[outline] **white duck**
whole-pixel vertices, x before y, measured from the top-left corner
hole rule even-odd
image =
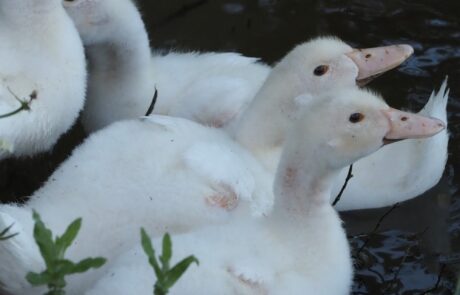
[[[349,294],[352,280],[352,264],[347,239],[339,218],[329,201],[333,184],[342,168],[377,150],[387,141],[430,136],[440,131],[444,127],[441,121],[399,111],[388,107],[381,99],[366,92],[357,90],[346,90],[337,94],[321,96],[308,102],[308,107],[288,133],[278,169],[274,187],[276,198],[273,212],[268,216],[259,219],[241,218],[222,226],[211,226],[198,231],[174,237],[174,257],[182,258],[193,253],[200,261],[200,266],[191,268],[172,290],[170,294],[290,294],[311,294],[320,295]],[[121,294],[150,295],[153,290],[154,274],[142,249],[138,246],[126,253],[107,271],[105,275],[87,295]],[[407,117],[407,121],[395,120],[395,114]]]
[[[82,121],[87,131],[93,131],[121,119],[136,118],[145,113],[151,102],[155,85],[160,94],[155,109],[155,113],[187,118],[206,125],[220,127],[232,120],[246,108],[270,72],[270,67],[259,63],[257,59],[245,57],[234,53],[208,53],[204,54],[190,53],[170,53],[164,56],[158,55],[151,56],[148,37],[139,12],[131,0],[75,0],[63,2],[66,9],[76,24],[85,45],[89,63],[89,80],[87,104],[84,111]],[[400,64],[413,52],[409,46],[381,48],[363,52],[352,52],[352,48],[343,44],[328,43],[339,53],[347,53],[357,62],[360,69],[360,80],[383,72]],[[383,50],[388,50],[391,54],[386,54]],[[385,57],[384,61],[380,63],[379,59]]]
[[[82,119],[86,131],[95,131],[115,121],[138,117],[145,114],[151,102],[156,87],[159,91],[160,95],[155,107],[155,113],[184,117],[207,125],[222,126],[239,112],[253,97],[269,73],[270,67],[259,63],[257,59],[245,57],[234,53],[209,53],[205,54],[191,53],[171,53],[165,56],[157,55],[152,56],[146,31],[139,12],[131,0],[76,0],[62,2],[78,28],[86,48],[86,52],[89,62],[89,78],[87,102]]]
[[[155,113],[184,117],[211,126],[222,126],[254,153],[274,172],[278,162],[285,125],[289,123],[290,105],[281,106],[275,101],[282,97],[294,97],[306,91],[312,94],[319,93],[328,87],[329,83],[351,85],[352,81],[340,76],[350,74],[362,83],[371,77],[396,66],[412,53],[411,47],[386,47],[369,50],[354,50],[345,44],[331,40],[318,40],[299,46],[291,56],[291,61],[285,61],[278,68],[279,75],[272,75],[250,105],[255,93],[269,72],[269,68],[256,63],[256,60],[231,53],[187,54],[171,53],[167,55],[151,57],[147,33],[139,13],[131,0],[78,0],[74,1],[64,1],[64,5],[75,22],[84,41],[90,61],[89,88],[88,102],[83,117],[84,124],[90,131],[122,118],[133,118],[144,113],[151,101],[154,84],[158,87],[160,94]],[[354,176],[337,206],[338,210],[346,210],[385,206],[417,196],[436,184],[442,175],[447,157],[447,130],[432,139],[400,143],[386,148],[369,159],[362,160],[354,168]],[[442,91],[431,99],[422,113],[445,119],[447,95]],[[345,56],[332,61],[332,57],[342,53],[347,54],[359,68],[358,77]],[[336,195],[342,186],[347,170],[343,171],[341,179],[336,185],[334,191]],[[289,113],[278,121],[274,115],[280,111]],[[324,76],[314,77],[314,69],[320,73],[326,69]],[[385,57],[382,63],[378,62],[381,57]],[[368,198],[370,192],[375,198]],[[308,46],[315,42],[316,46]]]
[[[33,195],[24,206],[5,205],[0,208],[0,228],[14,224],[12,231],[22,233],[16,237],[0,244],[0,281],[8,283],[9,292],[25,294],[24,274],[29,270],[40,270],[43,266],[36,247],[31,240],[32,227],[31,210],[35,209],[41,213],[46,223],[56,232],[62,232],[66,224],[79,216],[90,226],[82,228],[79,245],[70,254],[75,258],[97,255],[113,257],[126,250],[137,238],[137,226],[142,224],[159,233],[166,231],[177,233],[203,226],[226,221],[234,210],[248,215],[247,204],[251,207],[251,213],[258,215],[268,214],[272,207],[273,196],[270,188],[274,175],[268,171],[248,152],[221,130],[204,126],[184,119],[160,116],[154,116],[147,119],[118,122],[90,137],[53,175],[45,186]],[[292,102],[304,107],[309,107],[310,96],[300,96]],[[299,114],[292,114],[294,122]],[[238,202],[245,199],[251,202]],[[346,90],[337,89],[339,93]],[[366,99],[365,94],[359,98]],[[117,216],[115,221],[111,216]]]
[[[64,10],[60,0],[17,0],[17,1],[0,1],[0,55],[2,62],[0,69],[0,115],[9,113],[20,108],[20,100],[29,101],[30,111],[22,111],[13,116],[0,119],[0,142],[4,143],[0,149],[0,159],[13,156],[18,157],[31,155],[48,150],[53,146],[61,135],[69,129],[76,119],[84,103],[86,80],[86,72],[83,46],[74,25]]]

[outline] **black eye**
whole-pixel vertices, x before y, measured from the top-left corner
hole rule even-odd
[[[352,123],[357,123],[363,120],[365,116],[361,113],[354,113],[350,115],[349,120]]]
[[[314,70],[314,75],[318,76],[322,76],[323,75],[328,71],[329,67],[330,66],[325,65],[321,65],[317,67]]]

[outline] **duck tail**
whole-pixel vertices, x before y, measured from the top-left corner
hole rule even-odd
[[[438,92],[433,91],[428,101],[420,113],[424,115],[435,117],[443,121],[447,124],[447,114],[446,109],[450,90],[447,85],[448,83],[448,76],[446,76]]]

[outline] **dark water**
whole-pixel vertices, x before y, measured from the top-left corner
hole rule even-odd
[[[356,276],[353,294],[452,294],[455,287],[460,259],[460,154],[459,150],[460,138],[460,0],[412,2],[403,0],[385,1],[374,1],[236,0],[192,0],[186,1],[156,0],[152,1],[138,1],[148,27],[153,46],[157,49],[169,49],[215,51],[237,51],[249,56],[255,56],[270,64],[278,60],[294,45],[319,35],[337,35],[353,46],[367,47],[398,43],[409,43],[415,48],[415,55],[400,68],[377,79],[369,86],[383,94],[392,106],[417,111],[424,105],[434,87],[439,87],[445,75],[449,76],[451,92],[449,104],[449,129],[451,133],[449,159],[444,176],[439,185],[422,196],[392,209],[388,208],[343,213],[343,217],[353,246],[356,268]],[[3,201],[21,198],[33,192],[84,137],[79,124],[65,137],[51,155],[44,155],[31,160],[9,161],[0,164],[0,193]]]

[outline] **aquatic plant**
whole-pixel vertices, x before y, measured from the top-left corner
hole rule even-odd
[[[72,274],[83,273],[92,268],[98,268],[105,264],[106,259],[101,257],[93,258],[87,258],[79,262],[75,263],[69,260],[65,259],[65,254],[67,250],[71,245],[75,239],[81,227],[82,222],[81,218],[74,220],[67,228],[63,235],[54,239],[53,238],[51,230],[47,228],[41,219],[38,213],[34,211],[33,216],[35,223],[33,235],[46,265],[46,269],[40,273],[29,272],[26,277],[29,283],[34,286],[48,285],[48,292],[44,295],[64,295],[66,283],[65,277]]]
[[[152,245],[151,240],[143,227],[141,230],[141,241],[143,250],[147,255],[150,263],[155,273],[157,280],[154,286],[154,295],[164,295],[168,294],[169,290],[180,278],[192,263],[199,264],[199,261],[193,256],[189,256],[185,258],[172,267],[170,267],[170,263],[172,256],[172,243],[170,235],[167,233],[163,236],[162,247],[162,253],[159,257],[159,263],[155,255],[155,251]]]

